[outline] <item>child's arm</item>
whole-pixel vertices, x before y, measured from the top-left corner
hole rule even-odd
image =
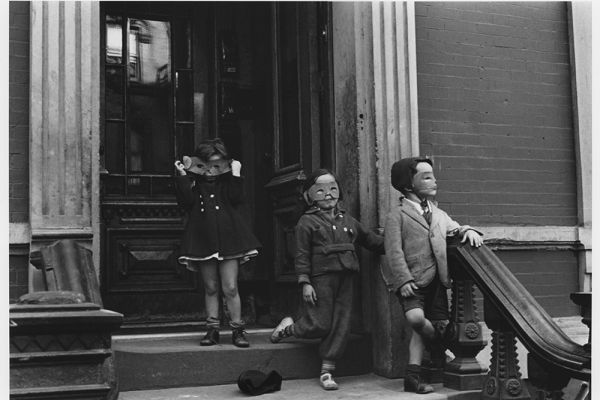
[[[302,223],[302,217],[295,228],[296,252],[294,261],[295,269],[299,284],[310,283],[311,265],[311,259],[312,255],[311,248],[311,234],[307,226]]]
[[[466,243],[464,242],[469,241],[470,245],[474,247],[479,247],[483,244],[482,233],[476,230],[468,225],[461,225],[455,221],[443,211],[442,212],[447,222],[447,236],[454,236],[458,235],[461,239],[461,243]]]
[[[190,209],[194,202],[194,197],[192,189],[194,181],[190,179],[187,175],[183,165],[178,159],[175,163],[175,166],[179,174],[175,178],[175,182],[176,196],[178,204],[186,209]]]
[[[358,231],[357,238],[357,242],[362,246],[376,253],[381,254],[385,254],[384,237],[369,230],[364,227],[358,220],[356,225]]]
[[[243,203],[244,201],[243,179],[241,176],[241,163],[236,160],[232,160],[231,165],[231,172],[232,176],[229,180],[229,189],[228,191],[229,199],[232,205],[237,205]]]
[[[400,212],[390,212],[386,218],[384,238],[385,252],[385,262],[382,263],[382,274],[387,286],[389,290],[395,292],[407,283],[415,281],[408,267],[403,249],[402,232],[402,218]]]
[[[307,226],[303,224],[301,218],[295,229],[296,245],[295,268],[298,279],[298,283],[302,286],[302,294],[304,302],[315,305],[317,300],[316,292],[312,286],[310,279],[311,267],[311,258],[312,254],[311,249],[311,233]]]

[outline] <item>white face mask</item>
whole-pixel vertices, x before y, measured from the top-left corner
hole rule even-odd
[[[423,198],[427,198],[434,197],[437,193],[437,183],[434,175],[432,166],[430,164],[423,162],[417,164],[416,168],[416,172],[412,179],[412,190],[418,197]]]
[[[308,190],[308,195],[310,199],[314,201],[318,201],[325,200],[328,196],[333,199],[339,199],[339,188],[336,181],[331,182],[323,183],[316,183],[311,186]]]

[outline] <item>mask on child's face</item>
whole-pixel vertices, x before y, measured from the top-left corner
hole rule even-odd
[[[308,194],[309,198],[313,201],[320,201],[328,199],[339,199],[339,188],[336,181],[331,182],[323,183],[316,183],[311,186],[308,190]]]
[[[433,171],[433,169],[430,164],[423,162],[416,165],[416,172],[412,179],[413,183],[413,191],[418,197],[423,198],[434,197],[437,193],[437,183]]]
[[[230,164],[229,160],[225,160],[220,158],[212,160],[207,161],[203,161],[199,158],[195,156],[189,157],[184,155],[183,160],[184,168],[188,171],[196,174],[210,177],[220,175],[229,171],[230,171]]]

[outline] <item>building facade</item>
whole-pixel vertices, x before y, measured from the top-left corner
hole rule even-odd
[[[313,168],[330,167],[340,178],[346,208],[371,229],[381,229],[386,214],[399,195],[391,188],[389,172],[394,160],[419,154],[433,158],[440,189],[439,205],[460,222],[478,227],[491,247],[553,317],[575,316],[579,310],[567,300],[570,292],[591,290],[591,3],[585,2],[464,2],[209,3],[205,2],[10,2],[10,128],[10,302],[26,292],[43,288],[38,272],[29,264],[29,253],[61,238],[73,238],[93,250],[105,308],[124,313],[127,328],[193,325],[204,317],[200,282],[176,263],[178,241],[185,217],[175,202],[172,184],[173,161],[189,153],[200,140],[217,136],[223,138],[234,157],[242,162],[248,203],[245,211],[263,245],[262,254],[240,272],[246,318],[254,324],[270,326],[283,315],[294,312],[298,305],[292,260],[294,223],[297,216],[298,187]],[[373,255],[363,252],[359,296],[354,309],[355,331],[372,333],[375,371],[392,377],[401,365],[394,350],[403,344],[402,317],[396,299],[386,292]]]

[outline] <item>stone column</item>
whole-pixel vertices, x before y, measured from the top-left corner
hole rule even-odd
[[[591,291],[592,256],[592,148],[592,7],[591,2],[568,2],[569,12],[569,21],[571,64],[571,83],[573,98],[573,113],[575,133],[575,145],[577,168],[578,222],[578,239],[582,244],[582,250],[579,254],[580,280],[580,291],[586,292]]]
[[[352,131],[356,136],[358,163],[358,179],[359,216],[362,223],[369,227],[383,227],[386,214],[399,195],[390,185],[390,171],[392,163],[401,158],[419,153],[416,82],[416,54],[413,4],[402,2],[372,2],[339,3],[333,2],[334,31],[333,46],[335,64],[336,139],[343,138],[344,131]],[[406,326],[401,308],[395,296],[387,292],[377,266],[379,260],[363,258],[363,287],[365,325],[372,335],[374,369],[376,373],[389,377],[404,376],[410,331]],[[339,148],[346,143],[338,143]]]
[[[98,166],[100,83],[100,47],[99,2],[31,2],[30,154],[30,198],[31,252],[57,239],[74,238],[87,247],[98,249],[98,245],[92,243],[94,223],[97,219],[98,199]],[[40,289],[38,279],[32,268],[30,275],[30,291]]]

